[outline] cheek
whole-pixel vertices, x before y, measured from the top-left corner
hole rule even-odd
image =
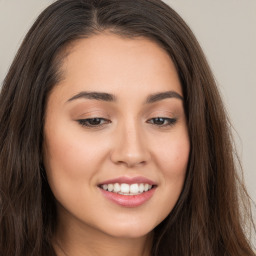
[[[190,146],[189,139],[187,133],[184,132],[182,135],[177,134],[173,134],[172,138],[164,139],[162,140],[160,144],[162,146],[155,147],[156,149],[155,154],[157,159],[156,163],[160,166],[159,167],[164,173],[166,177],[171,176],[175,177],[184,176],[186,172],[188,161],[190,150]]]
[[[163,211],[167,214],[172,210],[178,199],[182,190],[184,184],[189,156],[190,150],[190,146],[189,139],[187,133],[182,133],[182,136],[176,135],[172,136],[172,138],[161,141],[161,145],[155,153],[155,157],[158,168],[162,173],[162,180],[161,184],[163,184],[162,189],[162,196],[160,200],[164,208]]]
[[[59,122],[55,122],[55,127],[52,130],[50,126],[45,130],[44,153],[44,162],[49,183],[52,190],[56,197],[60,197],[62,195],[58,195],[58,191],[69,191],[70,194],[75,193],[80,193],[79,190],[83,188],[85,182],[90,183],[94,177],[94,173],[96,173],[101,162],[104,158],[104,148],[97,143],[95,143],[95,139],[93,139],[89,136],[85,136],[84,132],[76,132],[76,129],[80,129],[82,128],[66,124],[60,125],[56,125]],[[74,188],[78,188],[75,191]],[[94,140],[94,143],[91,141]]]
[[[46,165],[50,168],[47,169],[54,169],[56,172],[61,170],[67,174],[72,175],[80,174],[78,172],[86,173],[84,169],[86,166],[86,170],[91,170],[90,166],[93,164],[97,164],[97,161],[94,161],[95,157],[99,159],[99,155],[102,155],[104,150],[102,146],[89,136],[85,136],[83,132],[76,132],[76,129],[82,129],[79,127],[74,130],[73,124],[71,125],[62,125],[66,128],[64,129],[60,126],[55,126],[55,128],[46,130],[45,133],[44,152]]]
[[[84,213],[86,206],[80,202],[86,201],[88,206],[94,203],[92,199],[85,197],[94,191],[95,177],[100,165],[104,158],[104,148],[97,143],[95,143],[95,137],[94,140],[91,136],[87,136],[82,132],[76,132],[76,128],[70,126],[66,125],[62,126],[55,125],[54,129],[49,129],[45,131],[44,154],[44,162],[48,181],[51,189],[57,201],[67,209],[78,209],[76,210]]]

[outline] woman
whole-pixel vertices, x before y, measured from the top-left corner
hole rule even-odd
[[[3,256],[50,255],[146,255],[255,255],[247,239],[240,209],[241,198],[245,208],[242,215],[251,221],[247,194],[236,173],[228,121],[213,77],[198,43],[190,30],[184,22],[169,6],[158,0],[61,0],[54,3],[41,14],[26,36],[4,82],[0,98],[0,166],[1,174],[0,251]]]

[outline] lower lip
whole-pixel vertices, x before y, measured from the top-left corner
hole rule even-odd
[[[137,207],[144,204],[145,203],[152,197],[156,189],[154,186],[153,188],[146,192],[136,195],[124,195],[107,191],[102,189],[100,189],[104,196],[108,199],[117,204],[121,206],[128,207]]]

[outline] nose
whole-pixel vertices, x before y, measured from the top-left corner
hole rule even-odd
[[[141,129],[133,123],[125,125],[119,127],[115,133],[113,143],[113,149],[111,153],[111,161],[119,165],[123,165],[129,168],[137,167],[138,166],[142,166],[146,164],[150,161],[151,157],[149,146],[148,142],[145,135]]]

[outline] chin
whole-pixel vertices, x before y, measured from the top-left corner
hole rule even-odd
[[[125,223],[119,224],[117,223],[109,229],[109,228],[104,232],[111,236],[121,238],[128,238],[133,239],[147,236],[148,235],[153,232],[154,226],[148,224],[133,225],[129,223]]]

